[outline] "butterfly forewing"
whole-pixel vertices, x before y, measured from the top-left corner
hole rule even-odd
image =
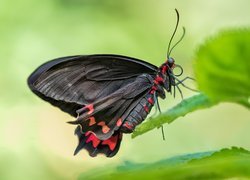
[[[33,92],[43,99],[47,101],[74,116],[77,116],[76,111],[78,109],[83,105],[88,104],[104,97],[105,97],[121,88],[127,84],[133,82],[136,77],[144,73],[155,75],[157,70],[157,67],[146,62],[129,57],[114,55],[90,55],[88,56],[73,56],[56,59],[44,64],[32,73],[28,80],[28,83]]]

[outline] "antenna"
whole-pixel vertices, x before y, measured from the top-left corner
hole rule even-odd
[[[173,39],[173,37],[174,37],[178,27],[179,21],[179,13],[177,9],[175,9],[177,17],[177,20],[175,28],[173,33],[170,39],[168,46],[167,53],[167,57],[169,58],[170,53],[170,49],[171,43]]]
[[[170,55],[172,51],[175,47],[175,46],[179,44],[184,37],[185,33],[185,27],[183,27],[183,33],[181,37],[172,47],[169,51],[168,53],[168,57]]]

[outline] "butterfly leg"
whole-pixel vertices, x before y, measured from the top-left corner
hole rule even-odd
[[[156,107],[159,111],[161,115],[161,111],[160,107],[157,96],[156,97],[156,93],[154,93],[154,100],[156,103]],[[163,125],[161,125],[161,130],[163,139],[165,142],[165,135]]]
[[[181,81],[176,84],[180,84],[180,83],[185,81],[189,79],[195,81],[197,81],[193,78],[188,76],[184,78],[185,79],[179,80]]]
[[[189,77],[185,79],[185,77],[183,80],[179,80],[176,76],[171,75],[169,75],[177,81],[177,83],[173,83],[173,86],[176,86],[180,84],[184,87],[192,91],[198,92],[198,90],[193,89],[185,85],[183,82],[184,81],[188,79],[192,79]]]

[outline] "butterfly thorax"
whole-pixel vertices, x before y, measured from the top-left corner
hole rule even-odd
[[[176,66],[175,61],[174,59],[170,57],[170,58],[167,59],[166,62],[161,65],[158,70],[158,76],[162,77],[163,79],[164,80],[158,83],[161,83],[162,87],[164,87],[164,88],[167,92],[171,92],[171,87],[174,83],[173,70]]]

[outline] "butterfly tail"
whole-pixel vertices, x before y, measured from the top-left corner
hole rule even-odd
[[[78,126],[75,131],[75,135],[78,137],[79,143],[74,152],[74,155],[76,155],[80,150],[85,149],[87,150],[90,156],[94,157],[98,154],[101,153],[106,155],[106,157],[112,157],[118,152],[122,138],[122,133],[119,131],[115,131],[113,135],[109,138],[105,140],[101,140],[96,137],[95,134],[89,131],[85,133],[82,133],[81,128],[82,127]]]

